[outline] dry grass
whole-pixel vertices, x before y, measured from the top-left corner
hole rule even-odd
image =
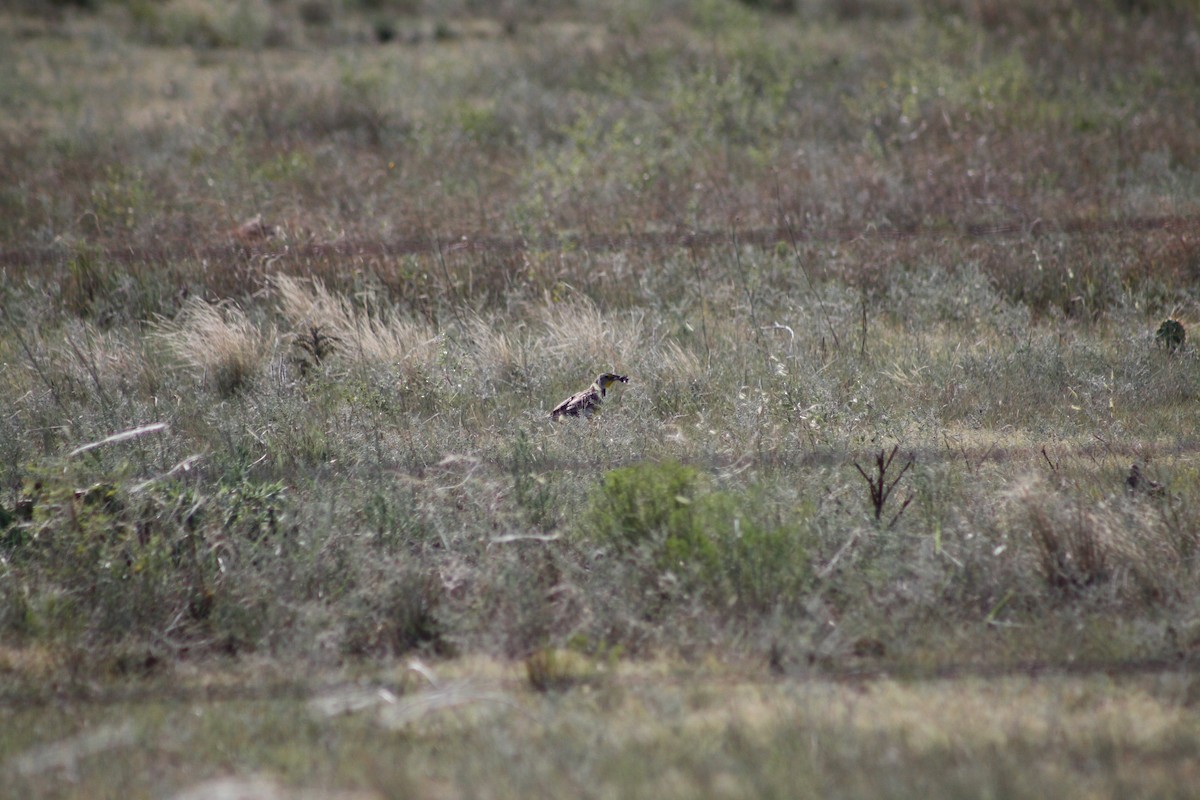
[[[477,662],[452,671],[417,663],[414,669],[349,678],[328,673],[320,690],[297,697],[269,693],[209,705],[202,715],[171,700],[188,682],[160,700],[112,705],[85,726],[56,709],[34,720],[24,711],[8,712],[7,722],[29,723],[33,738],[16,747],[4,739],[0,764],[11,786],[69,797],[118,788],[132,798],[159,796],[217,782],[312,797],[439,797],[484,792],[497,797],[530,796],[553,786],[570,786],[585,795],[611,793],[632,797],[690,797],[700,793],[732,798],[790,795],[798,789],[854,797],[914,797],[980,790],[1025,797],[1051,791],[1064,797],[1178,796],[1196,777],[1193,761],[1196,682],[1184,674],[1122,678],[1043,675],[923,682],[763,681],[755,672],[717,667],[710,675],[661,663],[628,668],[565,691],[531,692],[515,668]],[[65,764],[79,781],[56,780],[49,758]],[[333,757],[314,761],[307,756],[312,747],[323,747]],[[219,694],[223,679],[214,673],[209,691]]]
[[[0,82],[0,296],[0,470],[0,696],[39,705],[0,720],[1,762],[108,727],[126,759],[78,757],[82,786],[162,796],[220,774],[262,773],[264,784],[396,795],[544,794],[548,785],[583,795],[851,796],[1165,794],[1188,774],[1194,691],[1162,679],[988,680],[1024,664],[1163,669],[1195,659],[1200,515],[1197,336],[1173,352],[1154,343],[1161,320],[1200,321],[1196,236],[1198,127],[1194,10],[1169,1],[1134,5],[829,2],[768,10],[745,2],[508,5],[481,13],[470,4],[94,0],[95,7],[0,14],[0,45],[14,66]],[[78,705],[86,719],[37,719],[50,701],[153,691],[192,667],[235,692],[256,684],[255,669],[290,673],[289,692],[369,675],[403,703],[378,725],[368,712],[315,719],[305,702],[257,695],[181,720],[167,706]],[[552,425],[545,412],[604,369],[632,378],[591,423]],[[501,686],[412,685],[407,658],[450,672],[483,657],[503,658]],[[856,466],[894,448],[908,470],[880,515]],[[958,675],[946,684],[807,682],[807,678],[882,674]],[[20,786],[33,795],[71,792],[47,772]],[[725,680],[722,663],[745,659],[749,678]],[[1130,463],[1160,487],[1130,491]]]
[[[1103,498],[1036,480],[1031,484],[1014,487],[1014,536],[1019,537],[1017,545],[1035,558],[1042,578],[1051,589],[1068,597],[1094,586],[1116,598],[1140,600],[1176,592],[1192,566],[1196,546],[1189,534],[1181,540],[1172,529],[1172,516],[1179,506],[1179,497],[1148,494],[1143,487],[1140,491],[1108,492]]]
[[[278,273],[271,280],[278,297],[280,310],[294,336],[301,336],[315,328],[332,339],[338,352],[347,358],[379,366],[391,366],[412,370],[427,369],[435,362],[442,339],[431,327],[401,318],[389,311],[379,298],[368,295],[360,297],[357,306],[351,298],[329,291],[320,280],[305,281]]]
[[[236,304],[229,303],[213,304],[198,298],[191,298],[174,319],[161,321],[158,336],[175,356],[203,380],[210,383],[220,397],[229,397],[248,388],[259,375],[274,343],[274,331],[261,331]]]
[[[599,364],[619,372],[654,344],[653,340],[648,341],[637,312],[615,315],[604,315],[594,303],[585,298],[547,304],[541,309],[540,320],[545,328],[538,345],[560,363],[585,373],[589,371],[587,365]]]

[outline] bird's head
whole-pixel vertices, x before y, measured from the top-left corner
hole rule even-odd
[[[616,373],[601,373],[596,380],[596,384],[604,391],[612,384],[616,382],[628,383],[628,377],[615,374]]]

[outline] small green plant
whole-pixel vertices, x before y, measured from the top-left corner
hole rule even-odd
[[[600,676],[600,669],[596,662],[585,655],[572,649],[563,649],[551,647],[543,647],[528,656],[525,661],[526,674],[530,687],[539,692],[561,691],[583,684],[595,683]]]
[[[374,488],[363,504],[363,508],[366,524],[373,534],[373,542],[383,550],[394,550],[423,541],[429,535],[429,525],[422,515],[415,495],[411,490],[398,485],[385,484]]]
[[[1168,318],[1162,322],[1156,331],[1155,336],[1156,341],[1160,346],[1164,346],[1169,352],[1174,353],[1182,349],[1186,340],[1186,330],[1184,326],[1178,319]]]
[[[762,508],[770,507],[754,490],[735,492],[709,490],[697,469],[674,462],[642,464],[610,471],[593,497],[586,521],[588,529],[615,546],[620,553],[643,555],[656,572],[669,575],[690,591],[700,591],[716,608],[764,611],[791,604],[800,597],[810,578],[809,556],[804,545],[802,524],[784,524],[763,518]]]
[[[645,463],[613,470],[607,473],[592,500],[586,527],[592,534],[623,551],[649,549],[654,563],[662,569],[682,560],[710,563],[715,560],[716,551],[693,522],[692,505],[703,484],[697,469],[672,461]]]
[[[550,530],[556,521],[556,493],[554,487],[544,475],[537,473],[534,469],[536,462],[534,450],[527,433],[522,429],[513,443],[509,460],[509,466],[513,484],[514,499],[517,505],[525,514],[530,524],[542,530]]]
[[[253,541],[276,534],[279,529],[279,519],[285,487],[282,482],[259,482],[242,475],[218,487],[215,499],[218,508],[223,510],[223,529],[235,538]]]

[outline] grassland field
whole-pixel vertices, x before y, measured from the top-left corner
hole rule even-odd
[[[1200,9],[1193,0],[761,0],[507,0],[15,0],[0,16],[0,797],[356,798],[651,797],[1195,797],[1200,795],[1200,331]],[[550,420],[549,409],[606,370],[625,375],[592,420]]]

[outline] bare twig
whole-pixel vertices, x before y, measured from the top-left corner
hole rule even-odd
[[[161,474],[137,484],[130,489],[131,494],[135,494],[140,492],[157,482],[183,472],[188,472],[198,462],[204,457],[199,454],[193,454],[177,464],[169,470]]]
[[[701,318],[701,329],[703,342],[705,350],[705,366],[706,372],[711,366],[711,351],[707,324],[708,294],[704,289],[705,284],[701,270],[696,248],[694,243],[689,247],[689,251],[699,293]]]
[[[868,328],[867,305],[867,293],[864,287],[861,299],[861,328],[860,351],[860,356],[865,358],[866,354]]]
[[[520,541],[527,541],[550,542],[557,541],[562,537],[558,534],[511,534],[492,538],[488,540],[488,547],[494,544],[505,544]]]
[[[913,460],[909,459],[900,471],[889,483],[887,479],[887,473],[899,449],[899,445],[895,445],[889,455],[882,449],[876,457],[876,477],[871,477],[858,463],[854,463],[856,468],[868,484],[870,495],[876,521],[881,519],[883,509],[890,495],[903,476],[913,464]],[[910,493],[889,523],[888,528],[894,526],[900,516],[910,503],[914,496]]]

